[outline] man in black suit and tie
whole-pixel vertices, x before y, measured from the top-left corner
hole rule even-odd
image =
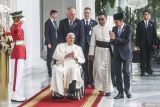
[[[59,28],[59,34],[62,38],[62,41],[60,42],[66,42],[66,38],[67,34],[71,32],[75,34],[75,44],[79,45],[79,46],[83,47],[84,43],[83,44],[84,40],[84,30],[83,25],[80,19],[76,18],[76,12],[75,8],[71,7],[69,7],[67,11],[67,18],[60,21]]]
[[[144,76],[145,74],[146,71],[148,74],[152,74],[153,70],[152,72],[151,65],[151,58],[152,48],[157,45],[156,41],[157,35],[156,27],[155,23],[150,20],[150,14],[148,10],[146,10],[143,12],[143,16],[144,20],[140,21],[137,25],[136,32],[136,45],[140,50],[140,63],[141,75],[139,76]]]
[[[112,43],[114,47],[113,54],[113,60],[114,65],[113,65],[115,69],[114,70],[116,77],[116,86],[119,93],[118,94],[116,97],[113,98],[117,99],[124,98],[124,94],[123,92],[125,91],[127,98],[131,98],[131,95],[129,91],[130,87],[130,78],[129,63],[132,57],[131,42],[132,31],[130,26],[124,23],[124,17],[123,13],[118,13],[113,15],[115,24],[117,26],[113,27],[112,32],[111,31],[109,32],[110,36],[111,42]],[[122,72],[123,74],[123,80],[122,77]],[[123,86],[124,83],[124,88]]]
[[[85,86],[86,88],[89,84],[93,87],[91,88],[94,88],[94,84],[92,70],[93,65],[92,63],[94,62],[88,62],[88,56],[90,41],[93,27],[97,25],[97,21],[96,21],[92,19],[91,18],[91,9],[88,7],[87,6],[84,10],[84,19],[81,20],[84,26],[83,29],[84,27],[84,45],[83,49],[85,58],[86,60],[84,66],[83,64],[83,68],[85,75],[84,74],[85,78],[84,77],[85,81]]]
[[[58,43],[59,43],[60,37],[58,35],[58,30],[56,20],[58,15],[58,11],[54,10],[51,10],[50,13],[50,17],[45,23],[45,44],[47,47],[47,62],[48,74],[50,78],[52,75],[51,63],[53,54]]]

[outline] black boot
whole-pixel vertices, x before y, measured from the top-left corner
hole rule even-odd
[[[76,80],[73,80],[72,83],[69,84],[69,88],[67,98],[70,99],[76,99]]]
[[[69,93],[74,93],[76,90],[76,80],[73,80],[71,84],[69,84]]]
[[[124,95],[122,91],[121,93],[119,92],[117,96],[113,98],[116,99],[124,98]]]
[[[132,97],[130,92],[129,91],[125,91],[127,98],[131,98]]]
[[[65,97],[57,92],[53,92],[52,95],[52,99],[63,99]]]

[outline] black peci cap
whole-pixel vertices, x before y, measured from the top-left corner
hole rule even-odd
[[[114,20],[124,20],[124,16],[123,13],[117,13],[113,15]]]

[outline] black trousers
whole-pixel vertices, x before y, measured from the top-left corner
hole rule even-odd
[[[123,60],[118,52],[118,56],[117,54],[115,58],[114,56],[115,72],[114,70],[116,77],[116,86],[119,93],[123,93],[123,91],[129,91],[130,87],[130,76],[129,65],[130,61],[128,60]],[[123,80],[122,77],[122,72],[123,74]],[[123,86],[124,84],[124,88]]]
[[[151,73],[152,72],[151,67],[151,59],[152,47],[146,44],[145,46],[141,46],[140,49],[140,65],[141,73],[145,73],[146,72]]]
[[[88,57],[89,48],[89,44],[87,42],[84,47],[84,51],[83,49],[85,58],[85,63],[83,65],[84,76],[84,80],[85,86],[90,85],[88,84],[93,84],[93,71],[92,73],[93,67],[93,62],[89,62]]]
[[[52,46],[52,48],[48,48],[47,46],[47,62],[48,74],[51,75],[52,75],[52,71],[51,64],[53,54],[55,50],[55,47]]]

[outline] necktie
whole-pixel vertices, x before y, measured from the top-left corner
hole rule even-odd
[[[70,29],[74,28],[73,27],[73,22],[71,20],[70,25]]]
[[[56,40],[57,38],[57,25],[56,21],[53,21],[56,32]]]
[[[86,22],[86,26],[88,27],[89,26],[89,22],[87,20]]]
[[[145,24],[146,30],[148,27],[148,22],[146,20]]]
[[[53,21],[55,29],[57,29],[57,25],[56,21]]]
[[[120,37],[122,30],[121,26],[119,29],[118,27],[118,36]]]

